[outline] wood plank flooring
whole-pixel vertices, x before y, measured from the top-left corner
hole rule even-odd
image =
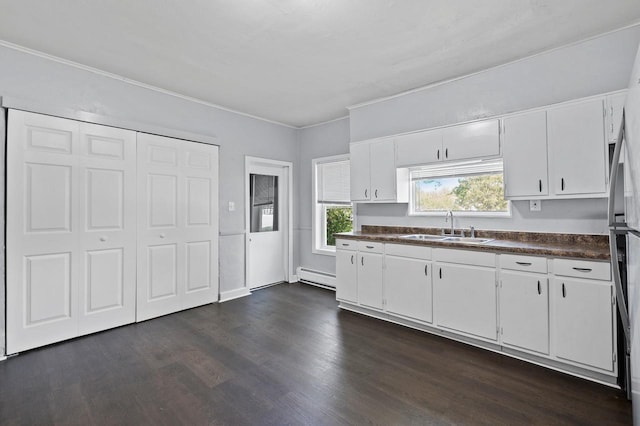
[[[333,292],[301,284],[283,284],[258,291],[251,296],[217,305],[211,305],[33,350],[0,363],[0,425],[9,424],[135,424],[174,425],[181,424],[276,425],[301,424],[317,425],[366,424],[408,425],[473,424],[591,424],[598,425],[631,424],[631,406],[620,391],[449,340],[337,309]]]

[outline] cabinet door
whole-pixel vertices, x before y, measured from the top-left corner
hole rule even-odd
[[[607,97],[606,114],[606,129],[605,127],[606,135],[607,142],[615,142],[617,139],[622,117],[622,113],[626,97],[626,93],[621,93],[613,95]]]
[[[370,147],[370,161],[371,191],[370,198],[373,201],[395,201],[396,197],[396,179],[395,152],[393,140],[389,139],[383,141],[373,142]]]
[[[357,251],[343,250],[338,249],[336,252],[336,299],[340,301],[344,301],[353,303],[357,303],[357,270],[356,263]]]
[[[550,176],[552,180],[551,187],[555,195],[592,194],[604,193],[606,189],[606,180],[603,103],[600,99],[582,102],[548,110],[547,114]]]
[[[396,140],[396,167],[406,167],[427,164],[442,161],[442,129],[437,129],[426,131],[399,136]]]
[[[357,261],[358,261],[357,282],[357,286],[358,302],[364,306],[382,310],[383,304],[382,254],[380,254],[358,252]]]
[[[499,130],[499,120],[488,120],[479,122],[469,123],[450,127],[443,129],[443,136],[444,160],[451,160],[471,158],[491,156],[496,156],[500,153]]]
[[[351,201],[367,201],[371,199],[370,182],[371,169],[370,154],[370,144],[366,143],[359,143],[350,145],[350,183]]]
[[[505,197],[541,196],[548,195],[547,142],[546,111],[536,111],[531,113],[505,118],[504,123],[505,128],[503,152],[504,164]]]
[[[495,276],[495,269],[436,263],[434,271],[434,296],[435,318],[438,326],[493,340],[497,340],[497,306]]]
[[[386,308],[388,312],[432,323],[432,263],[423,260],[392,256],[386,256],[385,287]]]
[[[545,354],[549,354],[549,336],[548,281],[546,275],[538,275],[501,271],[500,305],[500,327],[503,344],[531,350]]]
[[[555,277],[553,283],[553,302],[555,311],[552,322],[555,338],[555,351],[556,357],[608,371],[613,371],[613,335],[612,312],[612,283],[592,280],[583,280],[561,277]]]

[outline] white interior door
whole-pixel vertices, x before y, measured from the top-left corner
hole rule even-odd
[[[217,183],[218,150],[215,146],[195,143],[164,137],[138,133],[138,252],[137,321],[143,320],[216,301],[218,297],[217,235],[218,231],[217,210]]]
[[[248,228],[248,274],[247,281],[250,289],[284,281],[286,277],[285,262],[285,241],[286,207],[287,191],[284,170],[282,166],[251,166],[247,176],[249,187],[247,204]]]
[[[81,204],[78,218],[79,226],[81,263],[79,293],[79,334],[85,334],[135,322],[136,257],[136,133],[132,131],[80,122],[79,153],[81,158],[77,176],[79,180]]]
[[[135,230],[131,221],[135,214],[135,133],[101,126],[90,126],[71,120],[12,110],[9,115],[7,176],[7,353],[17,352],[133,321],[134,304],[135,264],[130,261],[135,249]]]

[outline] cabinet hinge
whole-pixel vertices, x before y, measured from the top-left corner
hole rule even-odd
[[[496,333],[499,334],[500,334],[500,328],[498,325],[496,328]]]
[[[616,362],[616,353],[614,353],[613,352],[612,357],[613,362]]]
[[[614,295],[612,295],[612,305],[615,305],[616,303],[616,296]]]

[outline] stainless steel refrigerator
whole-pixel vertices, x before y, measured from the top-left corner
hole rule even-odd
[[[628,89],[620,133],[616,144],[612,161],[609,200],[610,241],[614,281],[624,338],[626,355],[625,384],[628,395],[632,398],[634,423],[640,425],[640,47],[634,63]],[[622,166],[624,187],[624,221],[617,221],[614,209],[619,157],[624,150],[624,162]],[[617,239],[622,235],[626,240],[626,253],[622,253],[626,261],[626,268],[621,271],[617,261],[619,257]],[[626,288],[622,279],[626,272]]]

